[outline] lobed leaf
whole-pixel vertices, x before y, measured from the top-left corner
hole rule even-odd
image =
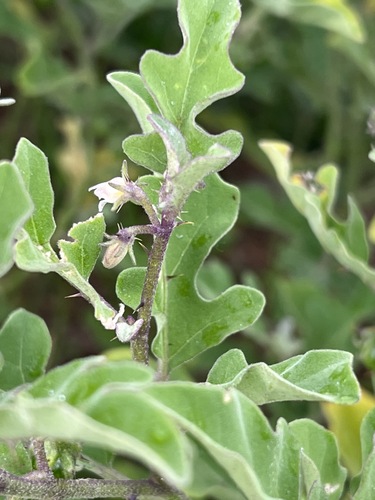
[[[285,361],[269,366],[262,362],[248,365],[242,352],[237,349],[232,349],[221,356],[215,363],[208,376],[207,382],[227,388],[235,387],[259,405],[277,401],[294,400],[324,401],[345,404],[351,404],[358,401],[360,395],[359,386],[352,369],[353,355],[347,352],[330,350],[324,350],[310,351],[303,355],[295,356]]]
[[[238,206],[238,190],[222,181],[216,176],[209,176],[206,181],[206,187],[201,191],[192,194],[185,206],[184,220],[189,223],[175,229],[168,246],[163,273],[153,310],[158,326],[158,333],[153,345],[154,354],[162,360],[164,365],[173,369],[203,351],[218,344],[229,335],[247,327],[257,319],[264,307],[264,296],[252,288],[238,285],[230,288],[211,301],[202,298],[197,289],[196,278],[200,268],[213,246],[232,226],[237,216]],[[139,305],[145,270],[138,268],[123,270],[117,279],[116,292],[120,300],[134,309]]]
[[[232,65],[228,52],[228,46],[240,17],[240,8],[238,0],[180,0],[178,10],[179,22],[183,36],[183,47],[177,55],[167,55],[148,50],[140,62],[140,72],[142,83],[138,77],[126,72],[111,73],[108,78],[110,82],[128,102],[135,112],[144,133],[150,133],[146,118],[151,111],[160,114],[180,131],[186,140],[188,150],[194,156],[203,156],[213,144],[219,144],[231,152],[231,157],[237,157],[242,146],[242,137],[238,132],[228,131],[217,136],[212,136],[201,129],[195,122],[196,116],[213,102],[236,92],[243,86],[244,77]],[[153,134],[133,136],[124,141],[124,151],[134,161],[156,172],[161,172],[165,166],[165,152],[162,142]],[[152,154],[148,153],[152,142]]]
[[[61,251],[61,260],[72,263],[84,279],[88,279],[100,254],[100,243],[102,242],[105,229],[105,222],[102,214],[98,214],[94,217],[92,217],[85,221],[73,225],[68,234],[74,241],[59,240],[58,244]]]
[[[38,245],[44,245],[49,243],[51,237],[55,230],[55,222],[53,216],[53,212],[54,196],[50,180],[47,158],[42,151],[25,138],[21,138],[17,145],[16,152],[13,162],[17,167],[22,176],[25,185],[34,204],[34,210],[32,216],[27,222],[24,227],[29,234],[32,241]]]
[[[10,315],[0,331],[0,350],[3,360],[3,365],[0,374],[0,389],[6,391],[26,383],[32,382],[44,373],[51,351],[51,339],[45,322],[39,317],[22,309],[18,309]]]
[[[32,202],[21,177],[15,166],[9,162],[0,162],[0,211],[2,215],[2,222],[0,226],[0,276],[4,275],[10,268],[13,262],[12,253],[12,248],[16,233],[32,213]]]
[[[287,144],[279,142],[263,141],[260,145],[274,166],[278,179],[295,207],[306,217],[315,235],[325,250],[330,253],[345,267],[357,275],[368,285],[375,289],[375,270],[368,265],[368,247],[364,223],[361,215],[353,200],[349,198],[348,217],[345,222],[338,221],[332,213],[337,186],[337,169],[329,165],[322,167],[316,174],[314,179],[306,181],[302,174],[291,175],[290,153],[291,149]]]

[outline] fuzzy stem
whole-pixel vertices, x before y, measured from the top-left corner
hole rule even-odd
[[[142,326],[136,336],[131,342],[132,356],[134,360],[147,365],[149,361],[149,346],[148,339],[151,321],[152,308],[154,300],[162,265],[170,236],[173,229],[173,225],[168,225],[165,227],[159,225],[158,232],[154,237],[154,241],[149,255],[147,269],[139,308],[137,318],[143,320]]]
[[[136,499],[153,498],[171,500],[181,500],[187,498],[182,493],[172,490],[166,486],[151,481],[139,480],[128,480],[124,481],[116,480],[86,479],[81,479],[69,480],[50,478],[44,478],[37,476],[28,475],[19,477],[0,468],[0,493],[6,496],[17,496],[18,498],[59,500],[72,499],[113,498]]]
[[[35,438],[31,440],[32,445],[35,459],[38,471],[42,472],[47,477],[53,478],[53,474],[49,467],[44,445],[44,440],[40,438]]]

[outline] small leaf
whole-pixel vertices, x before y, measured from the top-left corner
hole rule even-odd
[[[354,478],[353,483],[359,481],[359,485],[357,490],[353,497],[354,500],[366,500],[372,498],[374,489],[375,458],[375,444],[374,440],[375,430],[375,408],[373,408],[364,418],[362,423],[360,432],[362,453],[362,473],[360,477]]]
[[[155,130],[160,136],[164,143],[167,155],[167,174],[171,179],[175,176],[184,168],[188,168],[187,165],[191,159],[191,156],[186,147],[186,143],[183,136],[175,126],[160,116],[153,113],[148,119]]]
[[[49,357],[51,350],[51,339],[47,327],[41,318],[22,309],[19,309],[10,315],[0,331],[0,350],[4,359],[4,364],[0,376],[0,388],[5,391],[35,380],[44,373]]]
[[[85,221],[73,225],[68,234],[74,241],[59,240],[58,244],[61,250],[61,255],[62,261],[68,261],[74,265],[83,278],[88,279],[100,254],[100,243],[102,242],[105,229],[105,224],[103,214],[98,214],[94,217],[92,217]]]
[[[276,428],[276,445],[274,449],[274,456],[269,471],[270,482],[273,494],[283,499],[294,498],[298,499],[307,498],[317,500],[340,499],[346,476],[345,469],[340,466],[338,459],[338,452],[334,437],[331,433],[311,420],[305,419],[297,420],[288,424],[284,419],[279,419]]]
[[[51,247],[47,244],[43,246],[35,244],[27,231],[21,230],[18,234],[17,241],[14,247],[14,259],[16,264],[20,269],[31,272],[41,272],[43,273],[56,272],[67,267],[67,265],[58,260],[57,256]]]
[[[133,135],[126,138],[123,142],[123,149],[125,153],[133,162],[146,168],[158,174],[163,173],[167,164],[167,160],[165,148],[160,136],[154,132],[146,135]]]
[[[149,133],[153,131],[153,128],[147,118],[151,113],[158,113],[158,109],[153,99],[144,84],[139,74],[122,71],[110,73],[107,77],[107,79],[111,84],[128,103],[136,116],[144,134],[145,133]]]
[[[207,381],[214,384],[219,384],[227,388],[235,387],[259,405],[277,401],[294,400],[327,401],[350,405],[359,399],[359,386],[352,370],[352,354],[347,352],[330,350],[310,351],[303,355],[296,356],[277,364],[268,366],[264,362],[247,365],[241,350],[233,349],[220,357],[210,371]]]
[[[53,211],[54,197],[49,174],[47,159],[42,151],[25,138],[23,138],[18,142],[14,162],[22,176],[26,187],[31,197],[34,204],[34,211],[29,221],[25,224],[25,228],[34,243],[38,245],[44,245],[48,243],[56,227],[53,216]]]
[[[99,320],[106,329],[115,330],[119,315],[98,293],[85,278],[81,275],[77,269],[72,263],[60,261],[52,248],[49,244],[42,246],[34,244],[30,236],[26,231],[22,230],[19,234],[19,240],[15,246],[15,262],[20,269],[32,272],[40,272],[44,273],[55,272],[61,276],[74,287],[94,306],[95,318]]]
[[[13,262],[12,255],[12,248],[16,233],[32,213],[32,202],[24,185],[22,179],[15,166],[8,162],[0,162],[0,212],[2,215],[2,221],[0,225],[0,276],[4,275],[10,268]]]
[[[313,181],[306,182],[303,174],[291,175],[290,153],[291,149],[286,143],[267,141],[263,141],[260,145],[270,160],[274,167],[279,181],[294,205],[307,219],[313,232],[325,250],[330,253],[345,267],[357,275],[368,285],[375,289],[375,269],[367,264],[368,248],[364,223],[359,211],[353,201],[349,198],[349,216],[345,222],[337,221],[332,212],[337,186],[337,169],[329,165],[320,168]]]
[[[49,466],[56,478],[70,479],[74,478],[76,471],[76,463],[81,453],[81,447],[79,443],[58,441],[53,441],[45,440],[44,445]]]
[[[288,427],[301,452],[301,470],[306,492],[309,498],[318,500],[332,499],[340,500],[347,473],[339,463],[338,452],[334,435],[312,420],[306,419],[302,419],[291,422]]]
[[[30,454],[22,442],[15,443],[5,442],[0,442],[0,468],[5,470],[10,473],[14,474],[19,475],[27,474],[33,470],[32,462]]]

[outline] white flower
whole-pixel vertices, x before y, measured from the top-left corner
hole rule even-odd
[[[130,198],[129,194],[125,192],[126,188],[125,184],[125,180],[121,177],[116,177],[106,182],[104,182],[96,185],[89,188],[89,191],[94,191],[94,195],[98,197],[100,201],[99,200],[98,208],[99,212],[102,212],[104,207],[107,203],[113,205],[111,211],[116,211],[120,209],[124,203],[126,203]]]

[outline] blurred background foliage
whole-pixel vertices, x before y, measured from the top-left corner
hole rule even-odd
[[[372,389],[371,370],[375,368],[374,293],[324,252],[301,215],[297,213],[277,183],[272,168],[256,144],[260,138],[284,139],[295,147],[294,163],[298,169],[313,171],[326,161],[340,165],[341,181],[336,214],[345,218],[344,200],[348,192],[354,196],[369,223],[374,213],[375,174],[373,164],[367,159],[372,137],[366,132],[366,122],[375,100],[375,0],[340,1],[324,0],[242,0],[243,17],[231,47],[232,62],[247,76],[245,86],[239,94],[215,103],[197,118],[202,126],[215,133],[233,127],[244,135],[245,144],[242,155],[222,176],[238,186],[242,196],[240,216],[237,226],[217,247],[200,273],[199,286],[203,296],[209,299],[234,282],[254,285],[266,294],[267,305],[261,320],[252,328],[227,340],[224,344],[192,361],[181,375],[202,380],[218,355],[235,345],[243,350],[249,362],[262,361],[273,363],[314,348],[348,349],[356,355],[356,371],[363,386]],[[25,136],[45,152],[49,159],[53,185],[56,193],[55,212],[58,228],[55,239],[65,236],[72,224],[96,213],[97,204],[88,187],[118,175],[124,157],[121,146],[124,138],[140,129],[129,107],[106,81],[105,75],[114,70],[137,71],[140,58],[147,48],[175,54],[181,46],[182,40],[176,17],[176,0],[1,0],[0,5],[0,82],[3,97],[15,97],[16,105],[0,109],[0,158],[12,158],[19,136]],[[28,274],[14,268],[0,282],[0,322],[14,309],[21,306],[45,318],[54,339],[53,365],[118,346],[109,343],[111,335],[96,324],[89,305],[79,299],[62,299],[75,291],[57,277]],[[271,419],[282,414],[288,419],[317,414],[318,408],[310,403],[292,403],[265,408]],[[118,303],[113,291],[117,271],[104,270],[99,263],[91,280],[111,303]],[[115,232],[117,221],[129,226],[144,219],[139,207],[126,206],[119,215],[107,211],[108,233]],[[130,165],[131,176],[135,178],[144,172],[138,166]],[[145,263],[146,255],[141,248],[136,255],[140,264]]]

